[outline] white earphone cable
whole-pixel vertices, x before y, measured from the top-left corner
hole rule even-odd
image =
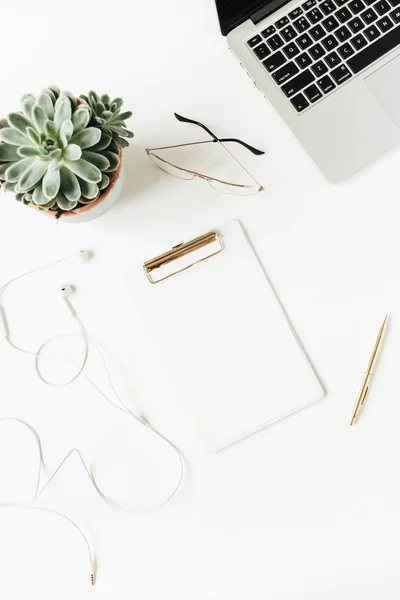
[[[25,421],[18,419],[0,419],[0,423],[6,421],[15,421],[27,427],[35,437],[39,453],[39,464],[36,488],[31,504],[20,504],[0,503],[0,507],[30,508],[53,513],[61,516],[74,525],[85,541],[88,548],[91,567],[91,579],[93,585],[95,580],[94,565],[91,549],[88,540],[82,531],[74,521],[63,514],[51,509],[47,509],[36,506],[32,506],[48,486],[72,454],[77,454],[95,490],[104,501],[113,508],[124,511],[140,513],[152,512],[166,505],[176,494],[182,483],[184,474],[184,461],[182,453],[172,442],[151,425],[142,417],[136,414],[124,403],[115,390],[105,359],[98,345],[87,337],[83,324],[77,316],[68,301],[69,312],[79,328],[79,334],[65,334],[54,336],[43,343],[36,352],[21,348],[12,342],[3,306],[1,302],[5,290],[13,283],[25,277],[46,269],[75,256],[75,255],[27,272],[11,280],[0,288],[0,317],[2,321],[4,336],[9,345],[16,350],[35,358],[35,369],[41,381],[53,387],[59,387],[68,385],[82,375],[101,395],[108,402],[115,408],[125,413],[145,427],[166,443],[176,454],[179,464],[179,475],[176,485],[166,499],[155,505],[145,509],[117,503],[109,499],[100,489],[91,470],[87,466],[79,450],[75,448],[71,450],[40,489],[40,483],[44,464],[40,439],[36,431]],[[77,338],[82,340],[84,345],[84,355],[79,365],[69,360],[47,356],[43,354],[44,349],[55,340],[65,338]],[[97,352],[104,368],[111,389],[119,405],[110,398],[103,391],[87,374],[84,370],[88,359],[89,345],[93,346]],[[40,369],[39,360],[55,361],[71,365],[78,371],[73,377],[63,383],[54,383],[45,378]]]

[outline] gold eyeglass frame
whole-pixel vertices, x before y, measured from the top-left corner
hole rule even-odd
[[[264,152],[256,149],[242,141],[237,139],[226,139],[222,140],[216,137],[207,127],[200,123],[181,116],[174,113],[176,118],[182,122],[186,122],[198,125],[208,132],[213,138],[212,140],[194,142],[146,149],[146,153],[151,160],[152,156],[162,163],[170,166],[179,171],[193,175],[190,179],[183,178],[181,179],[191,180],[197,177],[204,180],[211,185],[212,181],[235,189],[239,188],[250,192],[246,195],[252,195],[262,191],[265,189],[249,172],[231,152],[226,147],[223,142],[236,142],[242,145],[257,155],[264,154]],[[170,161],[163,158],[155,153],[158,151],[192,146],[206,144],[215,143],[218,142],[231,156],[239,165],[251,178],[255,182],[255,186],[243,184],[238,184],[220,179],[189,169],[180,166]],[[169,174],[175,176],[171,172],[164,169],[157,162],[151,161],[157,166]],[[178,174],[176,177],[179,178]]]

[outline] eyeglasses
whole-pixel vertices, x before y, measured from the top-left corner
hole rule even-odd
[[[240,144],[255,155],[264,155],[263,151],[257,149],[238,139],[232,138],[219,139],[213,132],[200,122],[195,121],[174,113],[174,115],[178,121],[197,125],[203,129],[213,138],[212,140],[189,143],[156,148],[146,149],[146,152],[152,162],[162,170],[175,177],[186,180],[191,180],[197,177],[204,180],[213,188],[224,193],[244,196],[248,195],[252,195],[264,190],[263,186],[257,182],[253,176],[248,171],[236,158],[223,143],[232,142]],[[156,152],[162,150],[200,145],[219,143],[248,175],[254,181],[254,185],[243,185],[221,180],[201,173],[183,168],[159,156]]]

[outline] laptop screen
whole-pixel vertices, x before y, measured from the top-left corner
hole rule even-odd
[[[253,12],[272,1],[270,0],[216,0],[217,9],[219,17],[221,30],[224,35],[227,35],[231,30],[249,17]]]

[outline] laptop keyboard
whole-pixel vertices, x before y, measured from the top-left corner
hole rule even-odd
[[[400,0],[308,0],[247,41],[249,46],[295,109],[299,113],[321,100],[351,78],[395,48],[400,44]]]

